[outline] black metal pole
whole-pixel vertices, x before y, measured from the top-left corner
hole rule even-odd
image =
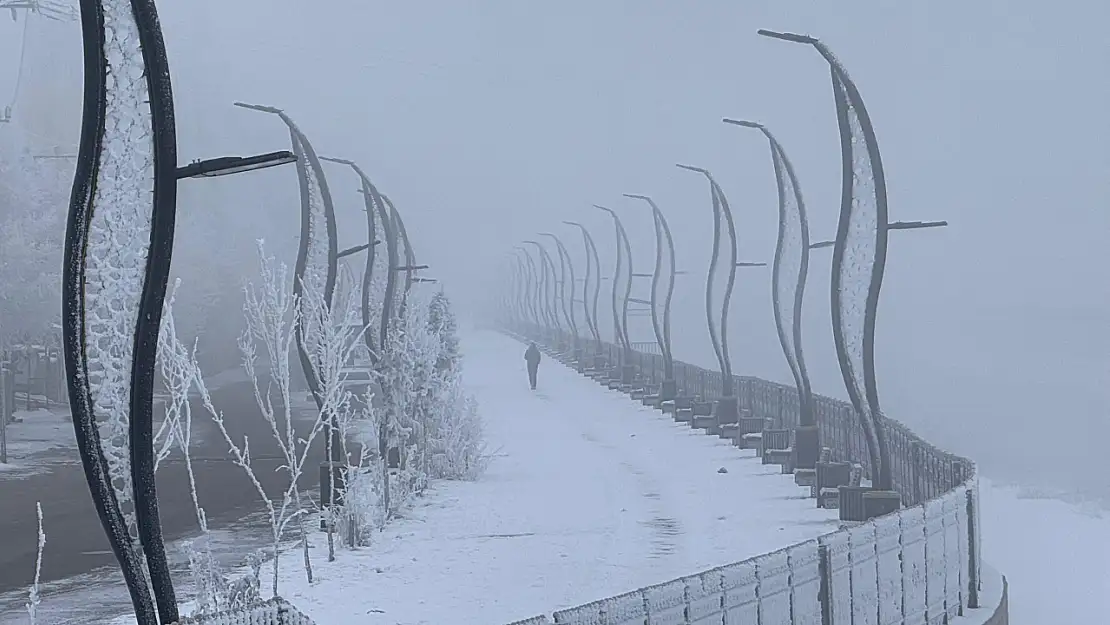
[[[525,243],[535,246],[539,253],[540,281],[539,285],[542,292],[542,298],[553,343],[552,347],[557,349],[561,347],[561,341],[562,329],[558,313],[557,289],[558,287],[556,273],[552,262],[546,250],[540,242],[528,239]]]
[[[588,230],[582,223],[566,221],[565,224],[576,226],[582,231],[587,268],[583,288],[583,296],[582,301],[584,314],[595,345],[595,357],[601,356],[602,344],[598,325],[597,308],[600,291],[600,264],[598,252],[591,235]],[[593,288],[591,293],[591,283]]]
[[[795,430],[794,455],[794,466],[796,470],[810,471],[815,469],[820,452],[820,436],[815,417],[811,387],[805,361],[802,339],[802,311],[809,261],[810,239],[806,208],[794,168],[781,145],[772,133],[761,124],[749,121],[724,119],[728,123],[759,130],[768,141],[776,180],[779,224],[772,279],[772,300],[777,331],[783,352],[794,378],[799,400],[799,427]]]
[[[573,290],[575,283],[575,275],[572,261],[566,247],[558,236],[552,233],[538,233],[542,236],[547,236],[554,240],[560,261],[560,297],[564,318],[568,324],[570,333],[572,357],[577,364],[581,356],[577,323],[573,303]]]
[[[735,227],[731,211],[722,190],[708,171],[702,168],[679,165],[680,168],[699,173],[706,177],[710,185],[714,222],[714,238],[711,260],[707,278],[706,299],[707,319],[711,336],[721,369],[722,379],[722,388],[721,397],[713,409],[717,412],[719,424],[735,422],[738,417],[738,402],[735,395],[728,340],[728,316],[737,265],[737,247]],[[728,235],[727,254],[724,260],[728,268],[728,276],[722,300],[718,327],[714,315],[713,288],[717,270],[721,262],[721,236],[722,226]]]
[[[670,313],[675,281],[677,274],[673,238],[664,214],[658,206],[650,197],[643,195],[625,194],[626,197],[643,200],[649,204],[653,214],[653,222],[656,238],[656,254],[655,265],[652,277],[650,305],[653,326],[662,357],[664,378],[660,387],[659,398],[660,402],[673,400],[677,394],[677,384],[674,376],[670,337]],[[658,313],[660,306],[659,298],[662,292],[663,299],[661,320]]]
[[[68,217],[63,272],[63,336],[69,393],[78,448],[95,507],[121,569],[140,625],[177,621],[178,611],[162,540],[153,468],[152,403],[157,340],[171,256],[176,206],[176,139],[172,91],[163,39],[152,0],[104,5],[100,0],[80,0],[85,79],[82,127]],[[107,36],[110,21],[114,37]],[[99,435],[103,426],[108,438]]]
[[[303,302],[306,289],[318,296],[325,310],[330,310],[335,286],[338,257],[333,201],[321,161],[307,137],[288,114],[275,107],[235,102],[236,107],[277,115],[289,130],[292,147],[296,160],[301,202],[301,224],[298,254],[295,266],[293,290],[294,297]],[[322,383],[317,374],[322,364],[313,361],[313,355],[319,351],[313,343],[317,338],[306,335],[304,319],[300,319],[295,329],[299,360],[310,391],[319,411],[324,407]],[[325,419],[325,437],[330,461],[336,463],[342,461],[342,449],[337,415],[333,413]]]
[[[615,228],[616,260],[613,281],[613,307],[615,328],[621,351],[620,376],[622,384],[630,384],[635,375],[634,365],[631,361],[631,345],[628,332],[628,306],[632,284],[632,261],[630,244],[624,226],[616,212],[604,206],[596,205],[593,206],[609,214],[613,220]]]
[[[527,308],[530,313],[531,323],[529,334],[529,339],[536,339],[541,335],[543,322],[541,318],[541,310],[536,306],[539,300],[538,281],[535,264],[527,248],[519,245],[513,248],[523,256],[517,256],[524,262],[525,274],[525,288],[524,293],[526,300]]]
[[[832,287],[832,308],[834,339],[847,391],[866,434],[875,489],[889,494],[873,498],[869,515],[884,514],[899,506],[897,497],[892,496],[893,478],[885,422],[879,403],[874,365],[874,341],[876,313],[885,267],[889,223],[885,176],[875,131],[860,93],[842,64],[822,42],[811,36],[760,30],[758,34],[782,40],[812,45],[829,64],[841,142],[842,170],[841,209],[834,249]],[[908,225],[912,227],[947,225],[943,222]],[[898,223],[894,229],[907,228],[906,224]]]

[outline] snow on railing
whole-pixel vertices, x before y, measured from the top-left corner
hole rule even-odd
[[[981,583],[978,479],[973,461],[937,449],[901,423],[887,418],[895,487],[906,507],[893,513],[764,555],[603,600],[520,621],[511,625],[663,623],[744,623],[815,625],[943,623],[978,606]],[[823,446],[829,449],[831,461],[860,462],[866,476],[870,470],[864,434],[848,402],[815,395],[815,409]],[[741,407],[757,417],[771,419],[774,428],[789,429],[797,426],[799,406],[796,388],[752,377],[735,377]],[[706,400],[721,393],[721,373],[676,361],[674,369],[680,395]],[[646,383],[657,384],[662,380],[661,355],[634,351],[633,360]],[[619,347],[606,343],[601,350],[615,363]]]
[[[290,604],[280,597],[274,597],[268,601],[244,608],[229,610],[217,613],[183,618],[176,625],[315,625],[312,620],[297,610]]]

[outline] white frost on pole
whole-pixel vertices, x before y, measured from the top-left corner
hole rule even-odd
[[[94,209],[89,224],[85,280],[85,346],[93,412],[97,420],[110,478],[135,547],[140,550],[129,461],[129,418],[134,339],[147,262],[151,230],[151,198],[154,188],[154,145],[147,82],[137,26],[129,0],[104,0],[104,56],[107,61],[104,142],[95,184]]]
[[[307,252],[300,286],[302,294],[309,293],[324,299],[330,271],[330,247],[325,202],[320,182],[311,163],[307,162],[306,149],[299,131],[292,132],[295,153],[303,162],[304,182],[307,188],[308,208]],[[302,339],[305,351],[311,358],[320,351],[322,329],[316,319],[302,319]],[[313,359],[313,368],[319,368],[320,362]]]

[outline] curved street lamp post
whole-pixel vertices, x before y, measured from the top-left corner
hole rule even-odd
[[[177,622],[179,613],[162,537],[154,474],[153,423],[153,391],[159,330],[171,261],[178,179],[235,174],[291,162],[288,151],[252,157],[227,157],[178,166],[173,95],[166,51],[153,0],[106,3],[101,0],[80,0],[84,68],[83,116],[65,236],[62,297],[64,357],[75,438],[93,503],[127,585],[139,625]]]
[[[628,324],[629,304],[633,277],[631,249],[627,234],[617,213],[611,209],[595,204],[594,207],[609,214],[613,220],[615,229],[616,259],[612,281],[612,302],[614,330],[620,350],[617,374],[620,386],[631,386],[635,378],[635,367],[631,360],[631,345],[628,333]]]
[[[514,251],[518,252],[517,257],[524,272],[524,288],[522,292],[525,307],[529,314],[530,321],[528,325],[527,337],[535,341],[543,336],[544,319],[542,313],[543,308],[537,305],[540,300],[537,274],[534,261],[527,248],[520,246],[514,246]]]
[[[657,407],[663,402],[675,400],[677,395],[677,384],[674,374],[670,335],[670,324],[671,304],[677,272],[673,239],[669,226],[662,211],[649,196],[634,194],[623,194],[628,198],[641,200],[647,203],[652,210],[656,244],[655,266],[652,275],[650,304],[653,329],[660,351],[663,368],[663,377],[656,396],[651,398]],[[660,306],[663,310],[660,318]]]
[[[874,341],[876,312],[886,260],[888,231],[946,226],[947,222],[889,222],[885,177],[875,132],[859,91],[835,55],[818,39],[806,35],[760,30],[759,35],[813,46],[829,64],[841,141],[842,173],[841,209],[833,255],[831,296],[834,338],[843,379],[866,436],[874,490],[864,494],[865,515],[869,518],[883,515],[900,508],[900,497],[894,489],[885,421],[879,403],[874,366]]]
[[[573,290],[576,283],[575,274],[569,252],[559,237],[553,233],[542,232],[538,235],[549,237],[555,242],[560,260],[560,278],[558,283],[564,319],[568,324],[570,333],[571,351],[570,356],[579,372],[583,370],[582,353],[578,331],[574,303]]]
[[[288,114],[276,107],[235,102],[236,107],[277,116],[287,127],[296,159],[301,205],[301,223],[298,254],[294,272],[293,296],[300,302],[318,300],[323,315],[330,311],[336,280],[338,257],[334,205],[321,161],[307,137]],[[306,320],[301,318],[296,325],[295,336],[299,359],[303,373],[318,410],[322,410],[324,403],[322,382],[316,372],[323,370],[323,363],[317,362],[316,357],[319,352],[320,331],[313,331],[312,326],[321,323],[323,319]],[[325,439],[328,459],[333,466],[342,463],[342,448],[338,416],[332,412],[325,421]]]
[[[564,224],[575,226],[580,229],[583,239],[586,262],[586,274],[583,280],[582,304],[584,317],[594,343],[594,351],[592,368],[596,370],[604,367],[604,357],[602,353],[602,344],[598,326],[597,307],[600,290],[600,264],[598,252],[591,235],[586,227],[582,223],[571,221],[563,221]],[[591,278],[593,287],[591,292]]]
[[[364,335],[364,341],[375,362],[380,362],[382,355],[382,350],[387,343],[389,330],[394,319],[394,312],[391,307],[394,292],[396,288],[396,272],[389,269],[398,265],[397,238],[384,202],[375,186],[362,169],[353,161],[330,157],[321,157],[322,161],[332,162],[350,167],[359,178],[361,185],[359,192],[364,198],[364,211],[367,216],[367,234],[369,243],[341,252],[339,257],[365,249],[368,253],[361,285],[361,298],[362,320],[365,327],[369,328],[373,320],[374,307],[380,309],[376,343],[374,339],[375,333],[367,331]],[[386,253],[384,263],[380,263],[375,247],[385,241]],[[373,301],[380,280],[385,280],[381,302]]]
[[[731,425],[739,422],[740,412],[732,371],[728,340],[728,323],[730,302],[737,268],[766,266],[766,263],[742,262],[737,261],[737,240],[733,216],[723,191],[707,169],[679,164],[679,168],[701,174],[709,181],[714,218],[714,238],[711,260],[707,278],[706,297],[707,320],[711,339],[721,368],[722,392],[712,408],[718,432],[725,425]],[[719,314],[719,325],[714,311],[713,287],[716,273],[721,262],[727,263],[728,276]],[[725,259],[721,259],[722,249],[721,234],[722,228],[729,234]]]
[[[807,214],[799,182],[792,164],[776,137],[762,124],[743,120],[723,119],[725,123],[759,130],[768,141],[776,180],[778,200],[778,236],[773,266],[772,297],[776,326],[780,344],[795,382],[799,405],[799,421],[794,433],[792,465],[798,485],[812,485],[816,479],[816,464],[820,455],[820,436],[815,417],[811,387],[804,357],[802,337],[802,311],[809,261],[810,240]]]
[[[554,264],[545,248],[540,242],[533,240],[526,240],[525,243],[535,246],[539,253],[540,263],[540,277],[539,286],[541,293],[541,297],[546,313],[546,321],[548,325],[548,331],[556,350],[561,352],[564,347],[563,329],[559,317],[558,281]]]

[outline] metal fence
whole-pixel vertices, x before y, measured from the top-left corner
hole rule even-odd
[[[980,579],[979,487],[974,462],[936,448],[897,421],[886,419],[895,487],[906,507],[894,513],[757,557],[591,603],[518,622],[531,625],[551,623],[573,625],[680,624],[837,625],[943,624],[979,605]],[[832,461],[851,461],[861,465],[868,476],[870,467],[863,431],[849,403],[816,395],[816,415],[823,447],[829,448]],[[790,429],[798,425],[799,399],[795,388],[753,377],[737,376],[735,381],[741,407],[750,410],[753,417],[769,418],[777,429]],[[721,373],[676,361],[674,371],[680,395],[708,400],[721,394]],[[662,382],[662,363],[660,355],[635,350],[630,356],[641,378],[650,385]],[[619,346],[605,343],[602,350],[609,362],[618,362]]]

